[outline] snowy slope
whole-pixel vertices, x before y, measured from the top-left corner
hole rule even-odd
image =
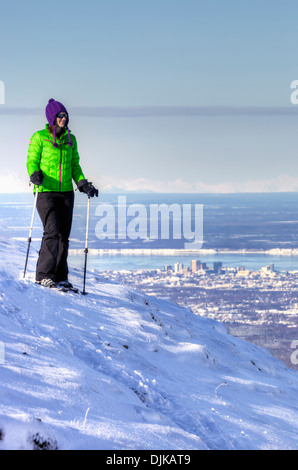
[[[290,370],[264,350],[228,335],[221,324],[195,315],[175,304],[141,294],[134,290],[89,273],[87,279],[87,296],[56,292],[34,285],[33,274],[37,252],[31,251],[26,280],[22,278],[26,247],[24,242],[7,242],[0,240],[1,271],[0,276],[0,339],[5,347],[4,363],[0,364],[0,449],[29,449],[42,447],[65,449],[270,449],[298,449],[298,406],[297,401],[298,375],[296,371]],[[72,271],[70,278],[76,285],[82,286],[82,272]]]

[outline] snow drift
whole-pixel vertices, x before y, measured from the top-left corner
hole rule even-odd
[[[5,350],[0,369],[0,449],[145,449],[157,450],[170,449],[298,449],[298,409],[297,400],[298,374],[273,357],[265,350],[228,335],[222,324],[195,315],[188,310],[167,301],[145,295],[92,273],[87,275],[87,296],[54,291],[34,285],[34,270],[37,252],[31,251],[26,280],[21,279],[26,249],[24,242],[0,240],[1,271],[0,276],[0,341]],[[82,286],[82,272],[72,269],[70,279],[77,286]]]

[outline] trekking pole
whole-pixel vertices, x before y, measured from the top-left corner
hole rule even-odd
[[[88,248],[88,237],[89,219],[90,201],[90,197],[88,196],[87,214],[86,231],[85,247],[84,251],[85,255],[84,270],[84,274],[83,289],[82,294],[85,295],[88,293],[85,291],[86,275],[87,260]]]
[[[25,264],[23,278],[25,278],[29,253],[31,241],[31,236],[33,228],[34,217],[36,208],[36,204],[38,195],[38,187],[37,185],[34,201],[33,210],[32,215],[30,228],[29,232],[28,243],[27,251]]]

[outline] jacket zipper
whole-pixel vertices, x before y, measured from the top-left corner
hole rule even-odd
[[[62,151],[62,146],[61,142],[59,138],[56,139],[59,141],[60,147],[60,168],[59,185],[59,192],[61,192],[61,188],[62,172],[62,158],[63,160]],[[47,139],[45,139],[45,140],[45,141],[52,142],[54,141]]]
[[[59,192],[61,191],[61,187],[62,171],[62,146],[60,141],[58,138],[60,145],[60,170],[59,185]]]

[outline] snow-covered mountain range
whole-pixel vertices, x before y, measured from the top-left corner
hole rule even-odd
[[[165,300],[146,296],[137,291],[89,272],[87,276],[87,295],[57,292],[34,284],[35,251],[31,250],[26,279],[22,278],[26,249],[24,242],[2,240],[0,244],[0,449],[33,449],[37,448],[66,449],[143,449],[167,450],[216,449],[298,449],[298,374],[273,357],[266,351],[256,346],[228,335],[222,324],[196,315],[189,311]],[[82,272],[72,269],[70,279],[76,286],[82,287]]]

